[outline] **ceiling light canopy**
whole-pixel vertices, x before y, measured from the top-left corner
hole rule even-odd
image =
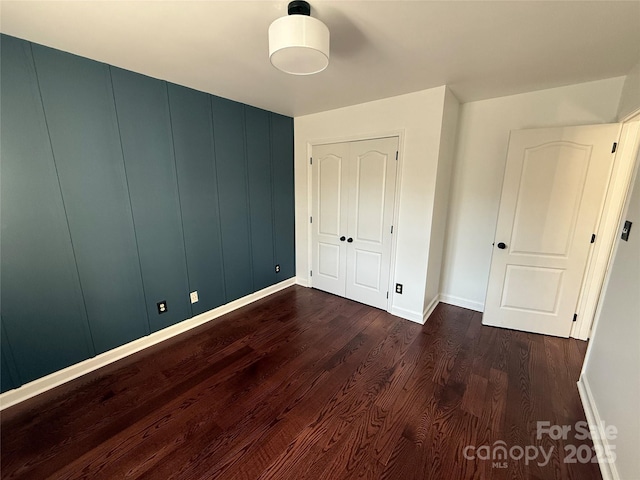
[[[329,48],[330,34],[326,24],[310,16],[310,6],[308,2],[300,0],[296,0],[289,3],[288,8],[288,16],[276,19],[269,27],[269,52],[271,64],[283,72],[295,75],[310,75],[323,71],[329,64]]]

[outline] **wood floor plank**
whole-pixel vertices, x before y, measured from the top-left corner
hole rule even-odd
[[[202,461],[195,462],[198,468],[188,467],[178,478],[223,478],[228,474],[230,478],[255,478],[264,469],[277,453],[283,452],[291,441],[316,417],[317,413],[344,384],[384,335],[392,324],[376,310],[374,320],[342,348],[337,351],[313,372],[314,376],[303,382],[292,382],[289,395],[284,394],[276,398],[271,412],[267,411],[266,421],[255,428],[231,429],[225,433],[224,442],[208,447],[198,455],[199,459],[206,458],[211,466],[203,471]],[[248,464],[242,461],[247,457],[254,458],[253,462]]]
[[[576,387],[586,343],[483,326],[480,313],[444,304],[438,305],[424,326],[406,321],[382,311],[312,289],[291,287],[8,409],[0,413],[1,473],[3,479],[113,479],[117,478],[249,480],[444,479],[601,479],[596,463],[566,463],[567,448],[593,445],[572,432],[564,439],[536,438],[537,421],[573,426],[585,419]],[[503,465],[467,453],[498,444],[530,446],[552,452],[545,465],[511,459]]]
[[[317,445],[321,448],[327,450],[347,431],[350,423],[356,418],[364,414],[375,398],[390,382],[395,369],[393,358],[395,358],[394,351],[398,349],[398,344],[404,336],[404,330],[412,327],[405,322],[400,321],[395,323],[388,336],[372,350],[365,360],[320,411],[314,421],[305,428],[278,458],[268,467],[260,478],[280,478],[285,476],[292,477],[304,467],[301,463],[301,458]]]
[[[488,379],[475,374],[470,374],[463,397],[461,407],[464,411],[477,417],[481,417],[483,409],[486,392],[488,383]]]

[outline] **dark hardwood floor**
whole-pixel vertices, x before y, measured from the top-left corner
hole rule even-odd
[[[585,419],[576,387],[586,343],[481,326],[481,314],[441,303],[423,327],[390,314],[315,290],[293,287],[1,412],[1,473],[3,479],[85,478],[214,479],[489,479],[601,479],[597,463],[565,463],[565,446],[593,445],[587,440],[576,441],[573,431],[566,440],[536,437],[536,421],[572,426]],[[505,460],[483,459],[499,452],[500,444],[512,452]],[[517,447],[538,459],[517,458],[521,451]],[[539,448],[551,453],[545,465]]]

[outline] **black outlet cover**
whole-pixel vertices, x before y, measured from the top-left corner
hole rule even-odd
[[[167,303],[164,299],[163,301],[157,303],[158,314],[162,314],[167,312],[168,310]]]
[[[402,294],[403,290],[403,286],[404,285],[397,283],[395,287],[395,289],[396,293],[401,294]]]

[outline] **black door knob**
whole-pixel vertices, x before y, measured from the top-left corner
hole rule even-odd
[[[345,241],[346,237],[345,236],[341,236],[340,239],[340,241]]]
[[[347,240],[348,243],[352,243],[353,242],[353,238],[349,237]]]
[[[497,245],[499,249],[504,249],[506,248],[506,244],[502,242],[499,242],[501,243],[497,243],[499,244]]]

